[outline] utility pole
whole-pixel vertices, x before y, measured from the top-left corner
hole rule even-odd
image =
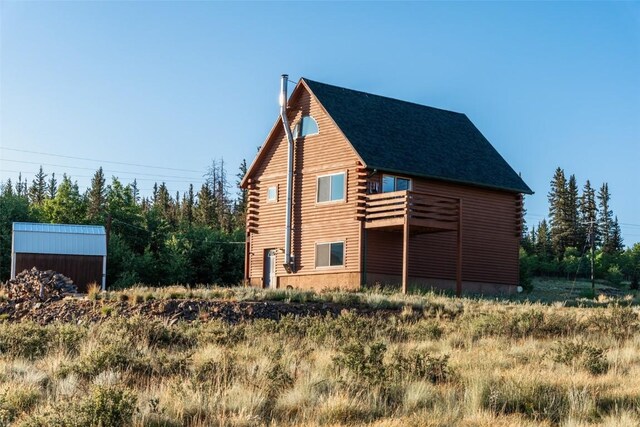
[[[595,241],[593,221],[591,221],[590,230],[590,242],[591,264],[591,279],[592,293],[595,297],[595,287],[594,264],[594,251]]]
[[[595,237],[595,220],[591,220],[591,221],[582,223],[589,226],[589,235],[590,255],[591,261],[590,259],[591,269],[591,286],[593,295],[595,296],[595,284],[594,265],[594,261],[595,255],[594,257]]]

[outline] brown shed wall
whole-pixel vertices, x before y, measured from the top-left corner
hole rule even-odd
[[[20,253],[16,253],[16,274],[28,269],[35,267],[40,270],[53,270],[66,276],[72,279],[79,292],[85,293],[89,284],[94,282],[100,286],[102,282],[103,256],[68,255],[46,254]]]

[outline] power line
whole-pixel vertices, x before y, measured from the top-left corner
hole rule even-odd
[[[17,163],[51,166],[56,167],[60,167],[72,169],[90,170],[94,171],[97,169],[88,167],[76,166],[72,166],[56,164],[27,161],[8,159],[2,159],[2,161]],[[193,180],[202,178],[169,175],[153,174],[137,172],[135,173],[145,176],[150,176],[166,178],[178,178],[188,180],[193,179]],[[122,173],[129,174],[133,172],[129,171],[120,171],[116,170],[106,169],[105,172],[114,173]]]
[[[113,161],[80,157],[63,155],[50,153],[27,150],[12,148],[4,147],[0,147],[0,149],[10,151],[34,154],[79,160],[91,161],[105,163],[122,165],[140,167],[169,170],[187,172],[192,172],[199,173],[202,171],[195,170],[174,168],[168,167],[148,165]]]
[[[117,176],[116,178],[121,181],[131,181],[135,180],[138,181],[142,181],[159,182],[159,181],[171,183],[185,183],[202,182],[197,180],[191,181],[180,180],[164,179],[160,180],[151,178],[140,178],[133,176],[132,177],[126,176]],[[15,170],[1,169],[0,173],[8,172],[15,173],[19,173],[23,174],[25,179],[27,174],[31,174],[35,176],[37,172],[26,171],[22,170]],[[93,176],[87,175],[78,175],[74,174],[68,176],[71,178],[93,178]],[[49,176],[50,174],[46,174]]]

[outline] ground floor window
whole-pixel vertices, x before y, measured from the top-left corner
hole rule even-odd
[[[344,244],[343,240],[338,242],[322,243],[316,244],[316,267],[333,267],[344,266]]]

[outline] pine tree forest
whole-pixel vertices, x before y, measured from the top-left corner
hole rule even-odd
[[[0,185],[0,282],[9,278],[10,268],[12,221],[103,225],[109,230],[107,276],[107,284],[112,290],[140,283],[151,285],[190,284],[239,284],[243,279],[245,212],[248,196],[237,187],[248,166],[244,160],[240,166],[235,182],[229,182],[224,160],[213,161],[206,174],[205,183],[198,189],[191,185],[182,192],[172,192],[165,183],[154,184],[153,195],[141,199],[136,181],[126,184],[113,177],[109,181],[101,167],[94,174],[89,188],[83,193],[71,176],[48,174],[41,167],[31,183],[19,175],[16,183],[8,180]]]
[[[164,182],[156,183],[150,197],[141,197],[137,182],[123,184],[116,176],[108,180],[101,167],[96,171],[87,190],[83,193],[71,176],[48,174],[41,167],[30,183],[19,174],[16,183],[9,180],[0,184],[0,281],[6,280],[10,275],[11,227],[14,221],[104,225],[109,229],[107,283],[111,289],[123,288],[138,283],[160,286],[174,284],[239,284],[243,279],[245,222],[247,194],[237,186],[247,170],[246,160],[242,162],[233,182],[229,181],[225,162],[213,161],[206,174],[205,183],[198,189],[191,184],[181,192],[170,190]],[[625,249],[618,220],[611,207],[611,193],[607,182],[596,188],[588,179],[580,189],[574,175],[567,177],[563,169],[557,168],[550,183],[548,219],[523,229],[520,252],[521,282],[526,285],[532,276],[561,277],[571,280],[590,277],[591,251],[593,245],[596,278],[616,285],[628,280],[633,288],[637,288],[640,277],[640,242]]]
[[[636,243],[632,246],[625,249],[618,220],[611,208],[611,195],[608,184],[604,182],[597,190],[588,179],[580,192],[574,174],[567,178],[563,169],[558,166],[552,178],[548,195],[549,208],[548,217],[530,228],[524,226],[520,252],[521,280],[527,284],[532,276],[563,277],[570,280],[591,277],[591,258],[593,253],[595,279],[606,280],[609,284],[620,285],[624,280],[629,281],[632,289],[638,289],[638,282],[640,278],[640,243]]]

